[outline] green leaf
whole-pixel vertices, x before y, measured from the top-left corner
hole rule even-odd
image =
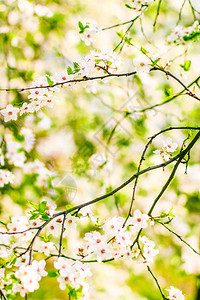
[[[47,208],[46,204],[47,206],[47,201],[42,201],[39,205],[39,211],[40,213],[44,213]]]
[[[132,38],[129,38],[125,37],[125,44],[126,42],[129,46],[131,43]]]
[[[133,9],[133,7],[129,6],[131,5],[125,4],[126,7],[130,9]]]
[[[48,221],[50,219],[49,215],[45,213],[45,214],[42,215],[42,220]]]
[[[169,215],[163,212],[161,214],[161,218],[164,218],[168,216]]]
[[[40,213],[36,213],[32,215],[29,219],[29,220],[33,220],[37,219],[40,215]]]
[[[180,67],[184,69],[185,72],[186,70],[186,72],[190,69],[191,63],[190,59],[189,61],[185,61],[183,66],[181,63],[180,66]]]
[[[78,23],[78,24],[80,31],[79,32],[80,34],[84,33],[85,29],[89,28],[89,25],[84,26],[80,20]]]
[[[116,33],[122,40],[124,38],[124,34],[122,29],[120,32],[116,32]]]
[[[141,46],[140,50],[143,54],[147,54],[148,52],[146,49]]]
[[[176,216],[172,213],[173,207],[173,205],[168,213],[168,217],[169,216],[173,218]]]
[[[59,274],[60,273],[56,270],[52,269],[53,270],[49,270],[48,273],[48,277],[52,277],[53,278],[58,276]]]
[[[153,64],[154,67],[159,61],[161,59],[159,58],[155,60],[152,60],[151,58],[151,60]]]
[[[79,72],[80,68],[79,64],[76,62],[74,62],[73,65],[74,65],[74,69],[75,73]]]
[[[171,87],[167,86],[164,88],[164,92],[167,97],[169,97],[173,95],[173,89]]]
[[[28,200],[28,202],[34,209],[38,210],[39,209],[39,205],[33,202]]]
[[[71,67],[69,66],[68,65],[67,70],[68,75],[72,75],[73,73],[73,71]]]
[[[68,290],[68,294],[70,297],[71,298],[76,300],[77,298],[78,300],[78,297],[82,296],[82,288],[77,289],[77,291],[74,287],[73,289],[68,283],[66,286]]]
[[[80,30],[84,30],[84,27],[81,21],[80,22],[79,20],[78,25],[80,29]]]
[[[46,78],[49,86],[52,86],[54,83],[51,79],[49,75],[46,75]]]

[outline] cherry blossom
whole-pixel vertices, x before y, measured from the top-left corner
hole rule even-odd
[[[100,32],[100,28],[98,26],[97,22],[93,20],[86,20],[82,21],[83,26],[86,27],[87,25],[87,28],[83,31],[85,32],[80,33],[80,36],[81,38],[87,46],[91,45],[94,41],[95,43],[96,34]]]
[[[37,273],[40,277],[40,278],[47,275],[47,273],[44,269],[46,264],[46,261],[44,260],[36,261],[38,260],[33,260],[32,265],[32,266]]]
[[[143,248],[143,254],[146,259],[147,262],[150,263],[148,262],[153,262],[153,257],[156,256],[159,252],[159,250],[158,249],[154,249],[152,246],[145,244]]]
[[[170,289],[166,289],[167,292],[168,290],[169,294],[168,298],[172,300],[174,299],[177,300],[183,300],[185,299],[184,295],[183,295],[181,290],[177,289],[172,286],[171,285]]]
[[[33,113],[34,112],[34,108],[32,102],[28,103],[24,102],[26,103],[23,103],[22,107],[20,109],[20,116],[24,114],[25,113]]]
[[[99,247],[102,247],[100,246],[102,243],[106,243],[107,239],[108,238],[104,235],[102,235],[97,231],[93,231],[95,232],[90,232],[86,233],[84,239],[89,242],[90,248],[91,250],[95,250]]]
[[[148,73],[150,70],[151,66],[151,62],[149,58],[144,55],[138,57],[133,59],[133,64],[135,71],[139,74],[144,73]]]
[[[106,235],[110,236],[114,236],[121,230],[123,225],[125,221],[125,219],[119,216],[120,217],[115,216],[112,218],[107,220],[102,227],[102,228],[104,231]]]
[[[15,107],[14,108],[12,104],[8,104],[10,105],[7,105],[5,109],[0,110],[0,112],[3,116],[4,117],[4,121],[7,122],[11,120],[12,120],[16,121],[17,119],[17,115],[19,111],[19,108]]]
[[[6,184],[10,183],[14,183],[15,175],[10,172],[10,171],[2,169],[0,169],[0,187],[2,187]]]
[[[149,220],[149,216],[146,214],[142,214],[140,210],[138,209],[134,211],[133,215],[134,216],[129,218],[126,225],[128,226],[129,225],[134,225],[134,228],[138,231],[142,228],[147,228],[148,225],[147,222]]]
[[[198,21],[195,21],[192,26],[185,28],[184,27],[179,25],[175,27],[174,31],[167,37],[168,44],[169,43],[173,43],[178,45],[181,44],[185,44],[184,37],[186,37],[193,33],[198,32],[199,34],[200,30],[200,26]]]
[[[47,242],[41,241],[39,242],[38,251],[42,253],[43,253],[47,256],[48,256],[55,250],[55,246],[54,246],[53,242]]]
[[[169,138],[165,141],[163,141],[163,147],[160,149],[156,149],[158,150],[153,151],[153,153],[158,154],[161,156],[164,161],[168,161],[172,156],[172,153],[175,152],[178,146],[178,144],[177,143],[173,143],[171,138]]]
[[[104,242],[100,243],[96,249],[95,254],[96,252],[97,257],[97,261],[100,263],[104,260],[111,259],[113,256],[113,246],[112,248],[111,244],[108,244]]]

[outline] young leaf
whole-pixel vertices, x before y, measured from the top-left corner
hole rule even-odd
[[[130,5],[126,4],[125,5],[126,7],[130,9],[133,9]]]
[[[120,32],[116,32],[116,33],[122,40],[124,38],[124,34],[122,29]]]
[[[36,213],[32,215],[29,219],[29,220],[33,220],[37,219],[40,215],[40,213]]]
[[[47,221],[50,219],[49,215],[45,213],[45,214],[42,215],[42,220]]]
[[[147,54],[148,52],[146,49],[141,46],[140,50],[143,54]]]
[[[46,207],[47,201],[42,201],[39,205],[39,211],[40,213],[44,213],[46,209]]]
[[[54,83],[49,76],[50,75],[46,75],[46,78],[49,86],[52,86]]]
[[[28,199],[28,203],[35,209],[38,210],[39,206],[39,205],[29,200]]]
[[[183,66],[181,63],[180,66],[180,67],[184,69],[185,72],[186,70],[186,72],[190,69],[191,63],[190,59],[189,61],[185,61]]]
[[[73,71],[71,67],[69,66],[68,65],[67,70],[68,75],[72,75],[73,73]]]
[[[53,270],[49,270],[48,273],[48,277],[57,277],[59,274],[57,270],[51,269]]]

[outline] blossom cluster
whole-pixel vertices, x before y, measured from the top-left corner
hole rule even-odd
[[[178,144],[177,143],[173,143],[171,138],[169,138],[165,141],[163,141],[163,147],[160,149],[156,149],[158,150],[153,151],[153,153],[161,155],[161,156],[164,161],[168,161],[172,156],[172,153],[175,152],[178,146]]]
[[[186,28],[182,26],[176,26],[174,30],[167,38],[168,43],[173,43],[178,45],[181,44],[185,44],[185,41],[191,34],[198,33],[200,34],[200,26],[198,21],[195,21],[193,25],[189,27]]]
[[[140,254],[140,250],[132,247],[135,236],[138,231],[143,228],[147,228],[147,222],[149,219],[148,215],[140,213],[140,210],[136,210],[133,215],[133,217],[130,217],[126,223],[124,218],[115,216],[107,220],[102,227],[104,234],[102,234],[98,231],[90,232],[86,233],[84,238],[87,243],[81,253],[83,255],[95,254],[98,262],[111,259],[132,258],[136,257]],[[153,262],[153,256],[158,255],[158,250],[153,249],[155,245],[154,243],[149,241],[144,248],[144,255],[147,263]]]
[[[5,143],[4,151],[0,150],[0,163],[2,167],[5,165],[5,159],[6,161],[6,166],[9,164],[10,168],[17,167],[21,168],[25,174],[37,174],[37,179],[35,184],[39,186],[44,186],[48,179],[53,173],[47,169],[43,163],[37,159],[34,161],[27,161],[27,153],[31,151],[34,145],[35,141],[35,136],[30,128],[22,127],[19,132],[21,135],[22,140],[21,142],[13,140],[9,133],[5,135],[5,139],[4,143]],[[14,183],[15,176],[12,172],[5,169],[0,169],[0,187],[2,187],[6,184],[10,183]]]
[[[76,290],[81,289],[82,295],[83,295],[83,299],[89,299],[89,284],[84,280],[88,277],[92,276],[92,274],[89,267],[81,261],[69,259],[63,257],[59,257],[57,261],[54,262],[54,264],[55,268],[59,270],[59,276],[57,279],[58,283],[59,281],[59,286],[61,290],[65,290],[66,288],[66,284],[68,284]]]
[[[54,93],[60,91],[60,85],[62,88],[64,83],[68,88],[73,86],[77,83],[72,81],[79,79],[83,79],[90,76],[95,76],[102,75],[110,71],[114,73],[118,71],[121,64],[121,60],[117,53],[112,50],[108,49],[103,49],[100,51],[90,51],[90,53],[84,57],[80,58],[77,62],[74,63],[74,69],[69,66],[62,71],[51,76],[48,75],[39,77],[32,83],[28,97],[28,101],[23,103],[23,104],[20,108],[14,107],[11,103],[5,108],[0,110],[0,112],[3,117],[5,122],[11,121],[12,120],[16,121],[18,117],[18,113],[21,117],[24,113],[31,113],[38,112],[41,108],[46,107],[53,107],[55,102]],[[91,84],[90,85],[91,89],[94,84],[87,82],[87,85]]]
[[[44,269],[46,264],[45,260],[39,260],[41,261],[34,260],[31,265],[24,265],[23,263],[15,273],[15,277],[19,279],[21,281],[16,283],[15,283],[13,287],[13,292],[15,293],[19,292],[22,297],[24,297],[26,293],[36,291],[39,287],[39,281],[40,281],[42,277],[47,275],[47,273]]]
[[[155,247],[155,243],[144,236],[140,236],[137,243],[141,243],[140,247],[136,246],[133,247],[133,241],[141,229],[147,228],[149,219],[148,214],[142,214],[139,209],[135,210],[132,216],[127,219],[119,216],[115,216],[106,220],[103,224],[99,226],[99,231],[87,232],[84,237],[86,243],[84,247],[79,249],[76,258],[71,258],[62,254],[57,255],[57,249],[54,243],[47,238],[52,235],[55,238],[60,236],[62,227],[63,238],[67,238],[67,233],[76,228],[76,224],[79,219],[83,217],[88,217],[94,221],[95,219],[89,207],[82,208],[76,217],[69,214],[66,215],[64,226],[61,226],[64,220],[62,215],[53,218],[57,207],[55,203],[49,200],[41,203],[38,205],[32,204],[34,208],[41,208],[41,204],[45,204],[44,210],[35,218],[30,217],[29,220],[26,216],[12,217],[9,222],[5,227],[1,226],[0,231],[0,255],[9,267],[9,269],[1,268],[0,276],[1,280],[0,287],[2,291],[6,290],[6,295],[19,293],[23,297],[28,293],[38,290],[41,277],[49,275],[45,269],[46,263],[44,259],[38,261],[35,258],[38,252],[49,258],[55,256],[54,263],[55,271],[51,270],[53,277],[57,277],[60,289],[65,291],[66,287],[78,292],[86,300],[90,300],[90,287],[87,279],[92,276],[91,270],[83,259],[89,255],[96,255],[97,262],[102,263],[100,262],[112,259],[130,259],[137,258],[140,254],[143,259],[143,263],[149,264],[153,262],[154,257],[160,252]],[[35,236],[34,228],[38,229],[46,222],[42,218],[43,212],[53,219],[44,227],[46,238],[38,237],[32,247],[34,259],[31,261],[30,253],[22,249],[26,249]],[[175,299],[184,300],[184,296],[180,290],[171,287],[169,290],[169,299]],[[34,215],[31,211],[27,211],[27,213]],[[6,232],[11,233],[6,236]],[[99,233],[103,230],[104,234]]]

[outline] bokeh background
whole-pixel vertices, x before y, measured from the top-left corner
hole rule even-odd
[[[9,135],[14,129],[16,140],[22,126],[31,128],[36,138],[34,147],[29,154],[32,159],[39,159],[56,175],[49,185],[39,186],[19,168],[13,167],[16,178],[15,184],[1,189],[1,200],[0,205],[1,221],[7,222],[9,216],[23,215],[29,206],[27,200],[37,202],[49,198],[56,203],[59,210],[86,202],[115,188],[132,175],[136,170],[142,151],[150,136],[161,130],[170,126],[199,126],[200,107],[198,102],[187,95],[176,96],[183,88],[174,81],[158,71],[131,77],[110,79],[102,82],[96,81],[94,90],[84,84],[77,84],[74,89],[64,88],[56,96],[57,102],[53,108],[43,109],[37,113],[21,117],[16,123],[12,122],[0,126],[1,135]],[[127,8],[124,4],[132,2],[120,0],[58,0],[54,1],[0,0],[0,70],[1,76],[0,87],[22,88],[29,86],[34,79],[45,74],[54,75],[94,49],[114,49],[121,39],[116,33],[127,29],[128,25],[100,32],[92,46],[86,46],[79,36],[78,21],[89,19],[97,21],[101,29],[106,27],[133,19],[136,15],[135,11]],[[178,24],[184,26],[191,26],[200,16],[195,10],[200,10],[199,0],[184,1],[162,0],[156,26],[153,26],[159,1],[153,2],[140,20],[136,21],[128,35],[135,47],[125,45],[120,52],[120,47],[116,50],[122,59],[121,72],[130,72],[133,68],[132,59],[140,54],[137,48],[142,46],[152,55],[160,54],[162,67],[171,61],[170,71],[181,79],[188,85],[199,76],[200,45],[198,40],[181,45],[167,44],[167,38]],[[173,181],[153,212],[155,216],[168,211],[173,207],[174,219],[169,225],[198,251],[200,228],[199,224],[200,202],[199,194],[200,172],[200,159],[199,144],[191,151],[191,157],[186,176],[184,163],[180,166]],[[163,288],[168,288],[172,285],[184,291],[187,300],[200,300],[200,258],[161,226],[157,224],[145,230],[145,234],[154,240],[159,251],[152,268]],[[155,283],[143,264],[135,261],[117,261],[103,264],[95,263],[91,265],[93,275],[90,281],[92,288],[92,299],[141,300],[160,300],[160,295]],[[164,170],[159,169],[140,176],[134,206],[146,213],[167,179],[173,166],[168,166]],[[132,195],[132,183],[115,195],[91,207],[101,223],[109,217],[116,215],[126,216]],[[162,158],[152,153],[156,149],[162,147],[163,140],[170,136],[181,148],[183,140],[188,137],[189,130],[177,130],[158,137],[150,147],[143,165],[144,168],[162,162]],[[28,299],[68,299],[67,293],[60,290],[56,278],[44,278],[40,283],[40,289],[29,295]],[[85,232],[95,229],[94,224],[87,221],[79,223],[77,229],[72,230],[65,242],[65,253],[71,255],[81,244]],[[1,92],[0,107],[4,108],[8,103],[18,105],[27,99],[28,92]],[[134,112],[151,106],[173,98],[168,104],[141,112]],[[181,66],[186,60],[191,60],[191,67],[186,73]],[[199,95],[199,87],[198,83],[192,86]],[[48,266],[51,270],[54,266],[49,259]],[[109,138],[115,126],[116,129],[111,139]],[[133,113],[125,115],[127,111]]]

